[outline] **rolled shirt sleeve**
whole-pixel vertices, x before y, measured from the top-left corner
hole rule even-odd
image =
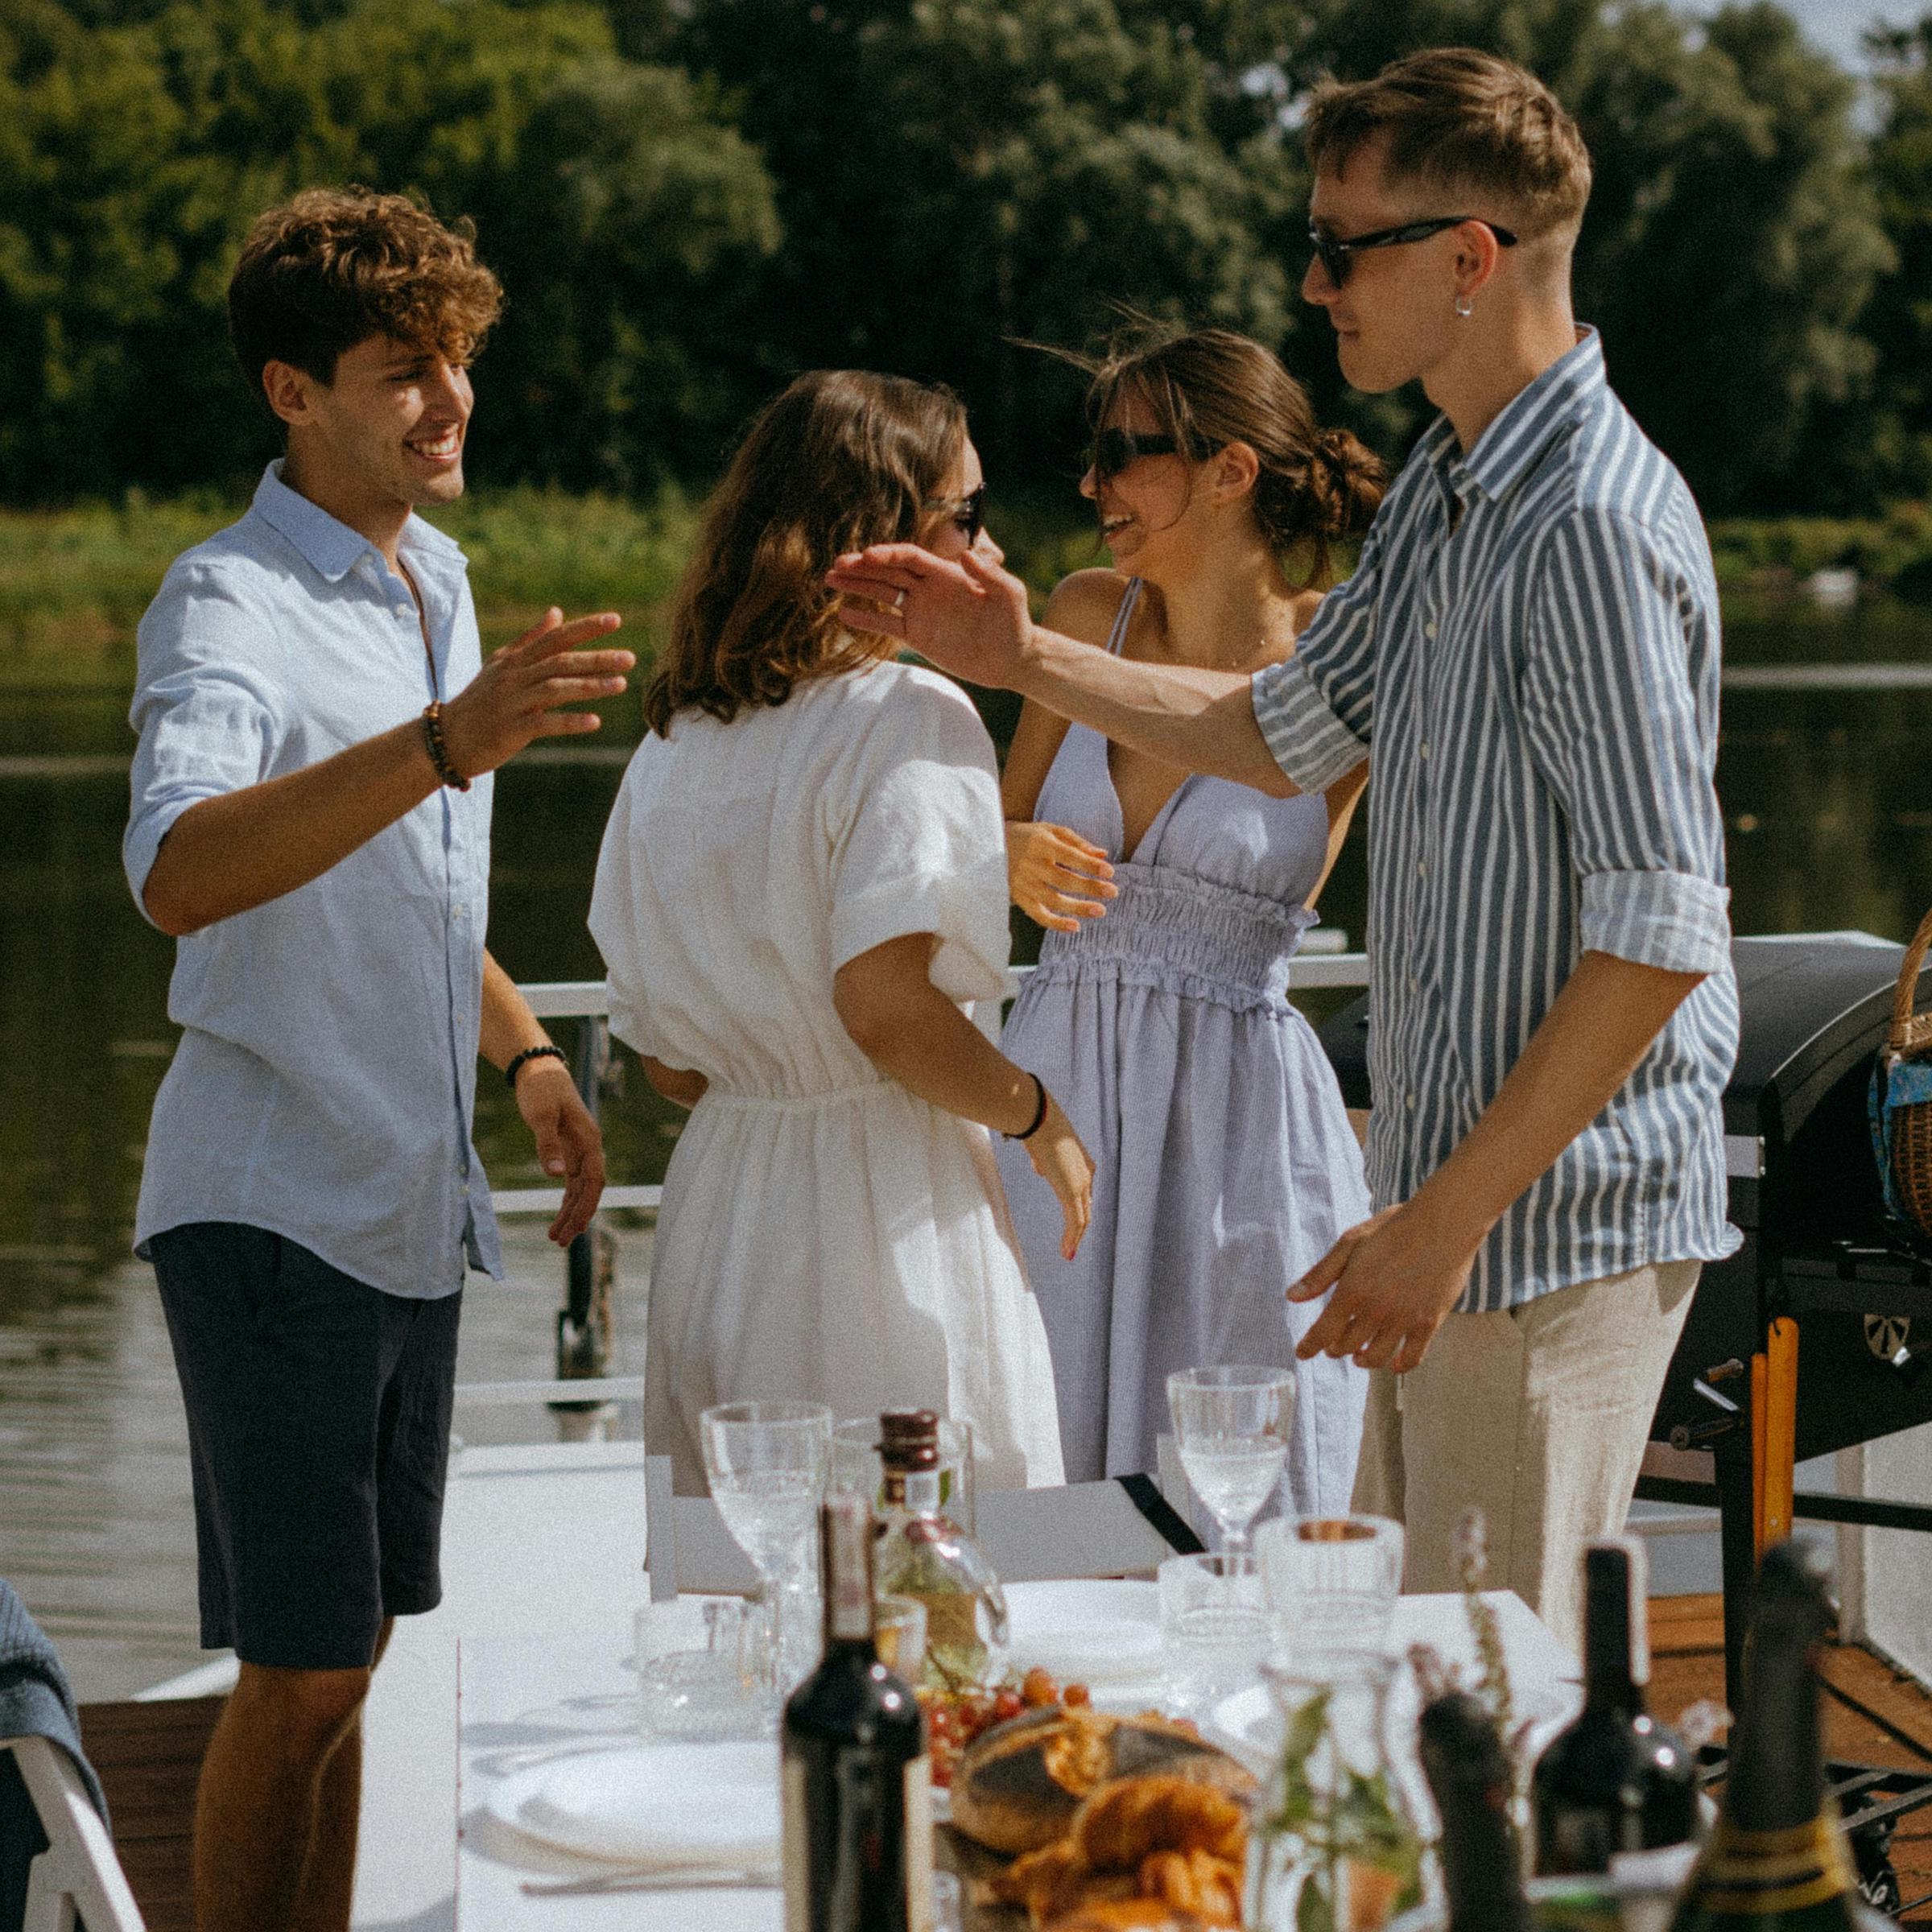
[[[251,610],[215,568],[191,564],[171,572],[139,626],[138,681],[130,720],[139,739],[132,768],[130,814],[123,842],[124,870],[136,905],[146,919],[145,886],[163,841],[184,811],[202,800],[256,784],[266,777],[279,733],[275,700],[258,663],[268,630],[262,614]]]
[[[1320,792],[1356,768],[1368,753],[1373,724],[1376,641],[1380,573],[1380,548],[1373,527],[1364,546],[1356,570],[1345,583],[1328,593],[1290,658],[1257,671],[1250,683],[1255,719],[1271,753],[1288,778],[1303,793]]]
[[[1717,653],[1702,598],[1655,530],[1612,510],[1575,510],[1553,526],[1531,587],[1521,695],[1530,756],[1565,815],[1578,881],[1579,946],[1668,971],[1710,974],[1728,967],[1730,936],[1720,812],[1714,786]]]
[[[997,997],[1003,989],[1009,944],[1007,870],[997,770],[991,741],[966,695],[930,672],[907,679],[842,771],[842,786],[825,801],[832,856],[831,960],[834,969],[892,939],[920,931],[938,939],[930,970],[933,984],[956,1001]]]

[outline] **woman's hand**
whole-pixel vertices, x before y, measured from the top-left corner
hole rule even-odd
[[[1009,893],[1014,904],[1045,928],[1068,934],[1077,931],[1080,919],[1102,918],[1107,910],[1104,902],[1118,895],[1112,882],[1113,867],[1104,852],[1066,827],[1049,824],[1009,820],[1006,825]]]
[[[1074,1257],[1091,1222],[1093,1162],[1056,1100],[1047,1092],[1046,1113],[1038,1128],[1022,1143],[1034,1170],[1053,1190],[1062,1205],[1064,1219],[1062,1254],[1070,1262]]]

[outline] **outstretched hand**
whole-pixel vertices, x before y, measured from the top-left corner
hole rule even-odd
[[[1310,1302],[1333,1290],[1327,1307],[1298,1347],[1298,1357],[1306,1360],[1323,1353],[1372,1368],[1388,1368],[1403,1374],[1419,1366],[1434,1336],[1467,1287],[1476,1250],[1464,1237],[1438,1232],[1426,1212],[1412,1203],[1385,1210],[1344,1233],[1325,1257],[1286,1293],[1290,1302]]]
[[[622,621],[616,613],[605,613],[565,622],[559,610],[553,607],[538,625],[492,655],[464,691],[443,707],[442,725],[445,748],[455,770],[467,778],[497,768],[537,737],[593,733],[601,723],[595,713],[562,711],[559,707],[613,696],[623,690],[636,657],[628,650],[588,650],[581,647],[617,629]]]
[[[914,543],[882,544],[839,557],[826,580],[846,599],[840,617],[849,628],[893,637],[948,672],[976,685],[1015,688],[1032,627],[1025,586],[1019,579],[970,551],[956,560],[941,558]]]

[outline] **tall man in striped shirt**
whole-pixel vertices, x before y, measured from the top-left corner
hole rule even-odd
[[[1288,1293],[1330,1300],[1302,1351],[1351,1356],[1374,1371],[1356,1502],[1408,1523],[1410,1590],[1453,1588],[1453,1526],[1471,1502],[1486,1511],[1494,1580],[1518,1590],[1569,1642],[1579,1638],[1581,1543],[1622,1524],[1660,1386],[1702,1264],[1736,1248],[1726,1218],[1720,1101],[1737,1042],[1719,813],[1713,787],[1719,687],[1718,601],[1707,541],[1689,490],[1607,386],[1601,343],[1571,315],[1570,262],[1590,184],[1589,159],[1573,120],[1533,75],[1480,52],[1439,49],[1397,61],[1370,81],[1319,90],[1305,125],[1315,178],[1305,297],[1328,311],[1348,380],[1374,394],[1419,380],[1439,411],[1388,494],[1352,579],[1327,598],[1292,658],[1249,676],[1116,658],[1033,625],[1019,582],[972,557],[952,564],[900,545],[843,560],[834,585],[861,598],[851,621],[899,637],[967,679],[1010,687],[1155,758],[1282,794],[1320,790],[1370,753],[1371,1183],[1378,1210]]]

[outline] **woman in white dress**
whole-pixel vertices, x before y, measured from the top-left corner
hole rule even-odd
[[[838,371],[802,376],[757,419],[708,508],[644,708],[650,732],[630,762],[603,840],[589,922],[609,972],[612,1030],[638,1051],[656,1089],[692,1110],[668,1170],[654,1253],[646,1354],[646,1443],[671,1457],[680,1492],[704,1491],[699,1414],[719,1402],[784,1397],[823,1401],[841,1418],[914,1404],[972,1422],[980,1480],[991,1488],[1058,1484],[1063,1476],[1051,1357],[1002,1197],[988,1129],[1014,1136],[1063,1207],[1063,1252],[1073,1253],[1089,1216],[1092,1166],[1057,1102],[975,1029],[961,1003],[999,997],[1007,956],[1006,865],[995,754],[969,699],[952,683],[845,630],[823,577],[836,555],[882,540],[917,541],[940,555],[999,554],[981,528],[981,469],[955,398],[901,378]]]

